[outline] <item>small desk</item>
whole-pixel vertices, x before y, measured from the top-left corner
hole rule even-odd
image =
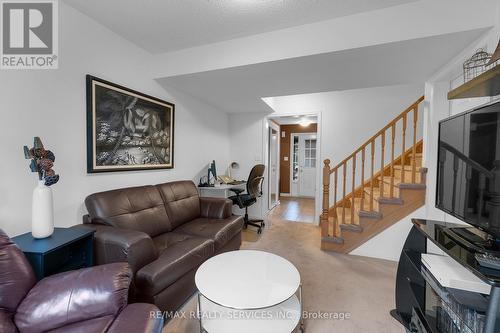
[[[198,187],[198,190],[201,197],[207,197],[226,198],[236,194],[229,189],[233,188],[240,188],[244,189],[246,186],[246,181],[245,183],[234,185],[223,184],[211,187]]]
[[[23,234],[11,239],[24,253],[31,265],[38,280],[50,275],[71,270],[87,267],[91,267],[93,263],[93,255],[92,248],[93,244],[94,230],[82,228],[54,228],[54,233],[49,237],[42,239],[36,239],[32,237],[31,232]]]

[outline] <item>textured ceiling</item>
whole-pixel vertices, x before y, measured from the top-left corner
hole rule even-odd
[[[189,95],[193,96],[228,113],[251,112],[272,112],[272,110],[261,98],[266,97],[313,93],[395,85],[423,83],[434,73],[452,58],[484,33],[486,29],[474,30],[406,41],[297,58],[184,75],[159,79],[160,83],[168,89],[174,88]]]
[[[123,37],[152,53],[160,53],[217,42],[290,27],[383,8],[415,1],[417,0],[65,0],[64,3],[68,4],[106,26]]]

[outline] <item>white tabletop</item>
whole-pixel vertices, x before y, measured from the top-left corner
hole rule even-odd
[[[240,250],[221,254],[211,258],[201,265],[196,273],[195,279],[196,285],[201,294],[211,301],[228,308],[249,310],[254,309],[260,309],[274,306],[287,300],[293,296],[300,286],[300,274],[293,264],[281,257],[267,252],[248,250]]]

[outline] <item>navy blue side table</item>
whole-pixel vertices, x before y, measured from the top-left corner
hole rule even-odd
[[[24,253],[32,267],[38,280],[50,275],[71,270],[87,267],[91,267],[93,263],[93,255],[92,248],[93,244],[94,230],[82,228],[54,228],[54,232],[52,236],[42,239],[36,239],[32,237],[31,233],[26,233],[13,238],[12,241],[17,244]]]

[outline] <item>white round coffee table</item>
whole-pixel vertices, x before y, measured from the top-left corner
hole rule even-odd
[[[200,331],[212,333],[256,332],[265,333],[289,333],[295,330],[299,324],[302,332],[302,296],[300,274],[293,264],[281,257],[267,252],[250,250],[241,250],[224,253],[211,258],[201,265],[195,274],[195,282],[199,291],[198,298],[198,304],[200,319]]]

